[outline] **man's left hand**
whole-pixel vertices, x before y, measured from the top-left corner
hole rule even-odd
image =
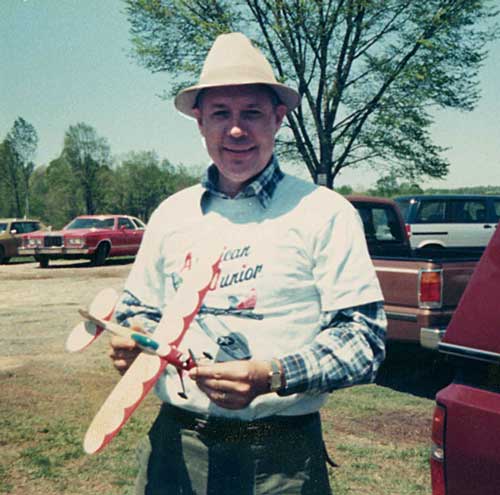
[[[212,364],[208,365],[202,364],[190,370],[189,375],[191,379],[195,380],[199,388],[218,406],[229,409],[240,409],[249,405],[255,397],[269,392],[269,374],[271,370],[270,362],[265,361],[248,360],[250,361],[232,361]]]

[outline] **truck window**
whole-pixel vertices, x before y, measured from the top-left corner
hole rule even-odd
[[[416,213],[415,223],[440,223],[445,222],[446,206],[446,202],[443,200],[433,200],[429,201],[421,201],[417,214]]]
[[[376,207],[372,209],[373,217],[373,222],[375,229],[375,235],[377,240],[382,241],[402,241],[402,233],[399,221],[396,215],[392,209],[383,207]]]
[[[362,220],[366,238],[368,242],[375,241],[402,241],[402,233],[400,224],[396,215],[392,209],[381,206],[380,207],[371,205],[361,205],[357,204],[356,207]]]

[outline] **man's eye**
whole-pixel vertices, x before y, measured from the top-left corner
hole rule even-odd
[[[212,113],[212,117],[217,118],[215,119],[220,119],[225,118],[228,116],[229,112],[222,110],[218,111],[216,111]]]
[[[245,112],[245,116],[248,118],[253,119],[258,118],[261,116],[261,112],[258,110],[250,110]]]

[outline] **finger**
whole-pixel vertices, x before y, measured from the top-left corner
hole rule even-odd
[[[117,359],[113,361],[113,365],[116,370],[122,374],[124,374],[130,367],[133,362],[133,360],[119,359]]]
[[[213,364],[206,364],[200,363],[194,368],[190,370],[189,374],[192,379],[199,379],[201,378],[206,379],[225,380],[223,379],[232,380],[246,380],[248,376],[247,364],[240,361],[232,361],[228,362],[225,362]]]
[[[137,357],[140,352],[139,350],[121,350],[113,349],[108,352],[109,357],[113,360],[119,360],[123,359],[128,361],[132,361],[133,360]]]
[[[130,328],[131,328],[132,331],[138,333],[147,334],[147,333],[140,325],[136,324],[132,324]]]
[[[135,341],[130,338],[125,338],[118,336],[113,336],[110,341],[110,344],[112,348],[116,349],[120,349],[133,350],[138,348],[138,347]]]

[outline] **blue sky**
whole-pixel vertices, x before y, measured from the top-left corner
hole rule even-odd
[[[117,155],[133,150],[155,150],[161,158],[168,158],[171,162],[199,166],[207,163],[208,159],[194,123],[176,112],[171,101],[161,100],[158,96],[169,85],[166,74],[153,74],[139,66],[129,55],[131,45],[128,39],[128,25],[121,0],[1,0],[0,36],[0,141],[4,138],[17,117],[21,116],[35,126],[39,136],[37,163],[45,164],[58,156],[62,148],[64,133],[70,125],[82,122],[92,125],[100,135],[108,139],[113,153]],[[455,187],[481,185],[500,185],[500,99],[498,95],[500,84],[500,42],[495,42],[480,74],[482,97],[475,111],[464,113],[453,111],[439,112],[432,130],[435,143],[450,148],[446,155],[451,162],[450,173],[444,181],[427,181],[424,186]],[[344,172],[336,184],[370,187],[377,178],[376,174],[365,169]]]

